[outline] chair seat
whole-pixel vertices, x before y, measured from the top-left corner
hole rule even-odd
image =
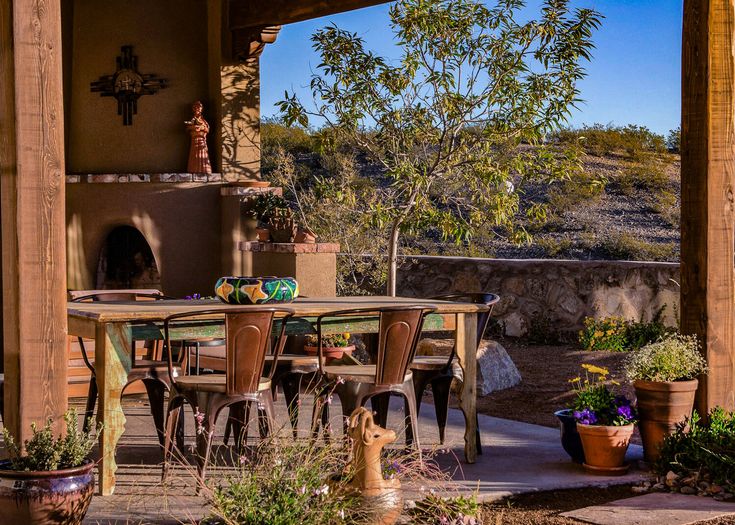
[[[284,367],[288,367],[296,372],[315,371],[318,369],[318,364],[317,357],[300,354],[286,354],[279,356],[278,361],[279,368]],[[211,347],[201,347],[199,351],[200,361],[205,369],[209,367],[203,365],[219,365],[216,369],[224,369],[225,363],[225,346],[213,346]],[[265,359],[266,363],[273,362],[273,356],[268,355]]]
[[[351,365],[347,366],[325,366],[323,370],[326,376],[332,380],[341,378],[347,381],[362,383],[375,383],[376,365]],[[404,382],[412,380],[412,372],[408,370],[404,378]]]
[[[176,379],[176,388],[180,390],[194,390],[207,392],[226,393],[226,376],[223,374],[207,374],[205,375],[198,375],[181,376]],[[258,388],[259,392],[271,389],[271,381],[267,378],[261,377]]]
[[[410,365],[410,370],[416,370],[439,371],[447,366],[448,356],[415,356]]]

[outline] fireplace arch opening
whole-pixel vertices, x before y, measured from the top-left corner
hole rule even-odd
[[[120,289],[161,288],[161,282],[159,270],[152,250],[142,233],[134,227],[125,225],[116,227],[108,234],[101,248],[97,270],[96,289]]]

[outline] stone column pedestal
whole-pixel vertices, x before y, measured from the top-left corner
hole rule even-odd
[[[312,297],[332,297],[336,295],[336,255],[340,248],[339,244],[329,243],[279,243],[241,242],[239,246],[241,251],[252,259],[252,276],[266,276],[293,277],[298,281],[301,295]]]

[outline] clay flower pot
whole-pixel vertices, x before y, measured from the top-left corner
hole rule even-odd
[[[322,348],[323,354],[327,361],[341,359],[345,353],[346,354],[351,355],[355,349],[355,345],[351,345],[343,347],[326,347],[326,346]],[[304,348],[305,352],[309,355],[317,355],[319,349],[315,346],[306,345]]]
[[[585,425],[578,423],[577,430],[580,436],[584,450],[585,460],[584,466],[589,472],[604,475],[622,475],[629,469],[624,460],[634,429],[634,424],[621,426]]]
[[[569,455],[573,461],[580,464],[584,463],[585,458],[581,440],[578,431],[573,409],[564,409],[555,412],[554,415],[559,419],[561,443],[563,448]]]
[[[698,386],[698,380],[694,380],[670,382],[657,382],[638,380],[634,382],[639,416],[639,429],[643,443],[645,460],[651,462],[659,458],[659,450],[666,436],[675,429],[675,425],[691,415],[696,391]]]
[[[0,461],[0,523],[7,524],[47,525],[55,524],[74,525],[81,524],[90,504],[94,489],[94,462],[87,460],[82,466],[54,471],[10,471],[10,461]]]
[[[256,229],[257,235],[257,240],[260,242],[269,242],[270,240],[270,230],[267,228],[258,228]]]

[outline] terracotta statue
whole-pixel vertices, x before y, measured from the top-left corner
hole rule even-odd
[[[384,446],[396,440],[396,435],[394,431],[385,429],[375,424],[372,413],[364,407],[359,407],[350,415],[348,433],[352,441],[352,456],[346,470],[351,466],[353,471],[350,484],[351,488],[359,493],[364,501],[363,507],[370,515],[369,522],[375,525],[393,525],[399,517],[403,507],[400,480],[396,478],[387,480],[383,478],[381,463],[381,454]]]
[[[202,174],[211,174],[212,171],[208,153],[206,138],[209,131],[209,126],[202,116],[203,106],[200,101],[196,101],[192,106],[193,116],[191,120],[185,122],[187,128],[191,136],[191,140],[187,171],[189,173]]]

